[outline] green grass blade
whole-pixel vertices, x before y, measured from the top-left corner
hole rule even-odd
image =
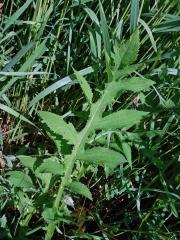
[[[107,23],[105,14],[103,8],[102,4],[99,0],[100,13],[101,23],[101,30],[103,38],[104,46],[105,50],[108,54],[110,56],[111,49],[110,40],[108,28],[108,24]]]
[[[35,126],[32,122],[16,111],[9,107],[5,105],[0,103],[0,109],[10,114],[23,121],[31,125]]]
[[[172,15],[168,15],[168,18],[159,24],[154,31],[156,33],[174,32],[179,32],[180,30],[180,16]]]
[[[123,20],[120,20],[116,28],[116,38],[119,40],[121,40],[122,36],[123,26]]]
[[[139,0],[131,0],[131,6],[130,21],[130,32],[132,33],[137,29],[139,14]]]
[[[58,89],[64,86],[69,84],[73,84],[72,82],[72,78],[73,80],[75,76],[74,74],[67,76],[56,82],[51,85],[38,94],[37,96],[33,98],[29,104],[28,108],[30,108],[37,103],[42,99],[48,95],[52,93]],[[94,69],[91,67],[89,67],[84,69],[80,71],[79,71],[82,76],[84,76],[93,72],[94,72]],[[76,83],[78,82],[74,82],[74,84]]]
[[[148,34],[149,37],[153,48],[155,51],[156,53],[157,51],[156,43],[151,30],[147,24],[146,22],[141,19],[139,19],[139,22],[144,28]]]
[[[30,42],[30,43],[23,47],[22,48],[10,61],[10,62],[6,64],[2,70],[2,72],[6,72],[10,70],[11,70],[12,67],[17,64],[22,57],[33,47],[35,43],[34,42]]]
[[[97,50],[96,41],[96,37],[94,33],[93,28],[92,30],[89,26],[89,32],[90,46],[92,57],[93,60],[96,60],[97,58]]]
[[[100,25],[99,20],[94,11],[93,12],[90,8],[86,7],[84,9],[87,14],[88,14],[92,21],[96,23],[98,27]]]
[[[43,72],[35,72],[37,71],[33,72],[8,72],[0,71],[0,75],[7,76],[16,76],[21,77],[25,76],[40,75],[48,74],[49,73]]]
[[[32,66],[36,59],[42,56],[46,49],[46,45],[45,44],[47,40],[46,38],[33,52],[31,55],[21,67],[20,66],[19,72],[24,72],[26,71]],[[16,78],[12,78],[3,88],[0,92],[0,96],[1,96],[8,90],[12,87],[19,78],[17,76]]]
[[[29,6],[31,4],[32,0],[27,0],[22,7],[21,7],[10,17],[5,26],[2,32],[4,33],[10,26],[14,24],[16,20],[20,17]]]
[[[41,39],[42,34],[43,35],[45,27],[46,27],[48,20],[50,16],[53,11],[53,4],[51,4],[49,8],[44,17],[43,22],[36,37],[37,40]]]

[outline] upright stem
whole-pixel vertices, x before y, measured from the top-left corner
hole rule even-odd
[[[48,225],[46,234],[45,239],[46,240],[51,240],[53,236],[56,226],[56,225],[51,223],[51,224]]]
[[[58,190],[57,195],[54,202],[53,207],[57,212],[59,207],[59,206],[62,199],[63,192],[68,182],[73,170],[74,164],[75,161],[78,153],[78,151],[80,148],[81,143],[79,141],[79,144],[77,144],[69,160],[67,161],[69,162],[64,176]],[[53,236],[55,229],[56,225],[54,224],[49,224],[47,229],[47,233],[45,239],[46,240],[51,240]]]
[[[57,212],[62,198],[63,192],[68,183],[74,167],[74,164],[80,152],[83,148],[88,137],[94,126],[94,123],[97,118],[102,110],[103,107],[106,106],[106,97],[109,93],[109,89],[106,89],[106,90],[100,101],[97,102],[95,107],[92,112],[91,111],[89,122],[88,120],[87,124],[84,129],[80,132],[78,137],[79,137],[78,141],[73,150],[72,153],[67,160],[66,172],[59,187],[57,195],[53,205],[53,207]],[[54,224],[49,224],[48,226],[46,235],[45,240],[51,240],[53,236],[55,229],[56,225]]]

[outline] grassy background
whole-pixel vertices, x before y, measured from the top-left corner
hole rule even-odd
[[[82,0],[76,1],[44,0],[10,1],[6,0],[1,8],[0,19],[0,113],[3,135],[4,155],[13,155],[25,154],[34,155],[45,154],[47,150],[53,154],[54,148],[49,146],[49,138],[39,134],[41,125],[37,116],[37,110],[48,110],[65,116],[70,119],[80,130],[87,117],[84,111],[86,102],[73,74],[73,68],[81,72],[87,79],[92,88],[98,93],[104,86],[105,51],[110,53],[116,41],[127,39],[134,30],[139,26],[141,43],[138,62],[142,64],[140,74],[155,81],[155,87],[146,93],[140,93],[141,101],[138,107],[133,102],[135,95],[124,95],[118,100],[121,107],[126,108],[132,103],[134,108],[143,109],[151,112],[151,117],[147,120],[146,129],[142,131],[140,139],[135,133],[130,136],[132,143],[133,168],[118,169],[109,179],[102,178],[100,170],[96,174],[88,173],[93,180],[85,179],[90,185],[97,199],[92,203],[81,201],[74,216],[78,223],[71,227],[64,226],[64,234],[75,234],[78,239],[151,239],[178,239],[180,235],[178,231],[179,189],[179,140],[180,136],[179,125],[179,61],[180,4],[178,0],[158,0],[154,1],[144,0],[118,1],[114,0],[94,1]],[[4,197],[1,198],[1,232],[15,232],[14,239],[18,232],[20,217],[12,207],[17,202],[10,189],[4,203]],[[6,186],[7,182],[2,169],[0,182]],[[3,216],[9,220],[3,228]],[[41,220],[35,216],[38,226],[41,226]],[[36,224],[31,223],[29,234]],[[9,158],[9,167],[13,167]],[[106,144],[107,138],[101,140]],[[120,108],[115,103],[114,108]]]

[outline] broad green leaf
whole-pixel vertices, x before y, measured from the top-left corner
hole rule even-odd
[[[59,135],[55,134],[50,130],[47,128],[46,127],[46,132],[49,137],[50,138],[51,138],[54,143],[59,154],[70,154],[71,152],[71,147],[68,143],[67,140],[63,139],[63,137]]]
[[[51,173],[57,175],[63,175],[64,171],[63,165],[60,163],[56,161],[55,161],[51,158],[45,160],[44,161],[36,170],[36,172],[45,173]]]
[[[76,144],[77,142],[77,133],[74,127],[71,123],[69,124],[68,124],[64,121],[62,117],[56,114],[44,111],[40,111],[38,112],[43,121],[55,134],[60,135],[71,144]]]
[[[44,220],[48,223],[54,223],[55,222],[55,218],[56,212],[54,208],[45,208],[43,212],[42,211],[42,216]]]
[[[72,182],[68,185],[68,189],[72,191],[73,192],[80,194],[91,200],[92,200],[92,195],[90,191],[87,186],[80,182]]]
[[[159,105],[163,107],[164,108],[168,108],[166,109],[170,108],[174,108],[175,107],[175,103],[170,99],[166,100],[162,99],[160,99],[160,101]]]
[[[72,223],[72,220],[68,214],[69,213],[64,214],[64,212],[58,212],[53,208],[47,208],[49,207],[45,208],[43,212],[42,211],[42,216],[47,223],[52,224],[58,224],[60,222],[64,222],[68,224]]]
[[[95,128],[98,129],[104,129],[104,130],[120,128],[119,129],[125,128],[129,128],[133,126],[135,124],[140,122],[140,120],[146,116],[147,116],[148,112],[139,111],[135,110],[120,110],[120,111],[113,113],[101,119],[95,124]]]
[[[23,165],[28,168],[32,170],[33,172],[34,163],[36,162],[37,158],[28,156],[18,156],[18,158]]]
[[[45,189],[44,187],[44,191],[46,191],[46,187],[49,188],[46,186],[49,186],[52,176],[52,174],[50,173],[41,173],[37,171],[35,171],[35,173],[36,177],[40,179],[41,180],[43,185],[44,185]]]
[[[114,49],[114,54],[112,54],[113,60],[114,58],[115,69],[123,68],[123,67],[131,64],[135,61],[136,61],[138,55],[139,47],[139,32],[137,31],[135,31],[130,38],[131,39],[125,42],[120,44],[120,46],[117,44],[115,44]]]
[[[15,187],[24,188],[32,188],[33,186],[32,180],[31,179],[28,175],[21,171],[12,171],[7,174],[9,175],[8,179],[10,183],[11,184]]]
[[[126,160],[123,155],[118,152],[115,151],[107,148],[101,147],[94,147],[94,148],[87,150],[81,153],[78,157],[79,160],[82,160],[87,163],[92,164],[98,165],[105,166],[105,165],[110,168],[113,169],[119,165],[125,162],[126,162]]]
[[[148,79],[144,79],[137,77],[132,77],[134,78],[122,79],[118,81],[115,81],[108,83],[103,95],[102,96],[97,102],[92,105],[90,114],[90,118],[93,118],[94,120],[94,124],[99,120],[101,120],[97,118],[101,118],[101,116],[104,110],[107,105],[112,103],[117,96],[118,98],[118,93],[121,93],[121,91],[129,90],[130,91],[137,92],[143,90],[147,90],[154,82]]]
[[[91,103],[92,103],[93,94],[91,89],[87,81],[86,80],[78,71],[74,70],[76,76],[80,83],[80,85],[85,95],[88,102]]]
[[[28,197],[28,194],[23,190],[25,189],[18,189],[18,191],[16,191],[16,199],[18,199],[18,201],[16,205],[17,208],[20,214],[22,215],[24,214],[24,210],[28,208],[28,213],[32,213],[34,212],[33,209],[34,211],[33,205],[33,201],[32,203],[33,199],[31,197],[30,193]]]
[[[127,90],[131,91],[136,92],[147,90],[148,90],[150,86],[152,86],[155,82],[149,79],[137,77],[131,77],[133,78],[123,79],[121,80],[116,83],[116,85],[121,85],[119,86],[120,90]]]
[[[117,81],[122,78],[123,78],[128,75],[136,71],[140,65],[141,64],[133,64],[135,65],[125,66],[123,69],[115,71],[113,74],[113,79]]]

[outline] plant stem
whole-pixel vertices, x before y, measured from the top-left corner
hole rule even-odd
[[[51,223],[51,224],[48,225],[46,234],[45,239],[46,240],[51,240],[53,236],[56,226],[56,225]]]
[[[66,170],[64,178],[63,178],[61,183],[59,187],[57,195],[53,205],[53,208],[57,211],[58,211],[59,205],[62,198],[63,193],[64,189],[68,182],[72,172],[76,158],[79,146],[79,143],[75,149],[74,148],[74,153],[72,153],[71,158],[72,159],[68,159],[69,163]],[[51,240],[53,236],[55,229],[56,225],[54,224],[49,224],[47,229],[47,233],[45,239],[46,240]]]
[[[57,195],[54,202],[53,207],[56,211],[58,211],[59,205],[62,199],[62,194],[63,196],[64,189],[67,185],[71,176],[74,166],[74,164],[80,152],[83,149],[90,132],[91,132],[94,127],[94,123],[95,121],[102,111],[102,110],[106,105],[106,101],[107,96],[109,93],[109,89],[107,88],[104,93],[100,100],[96,103],[96,107],[93,110],[90,115],[90,118],[85,127],[79,134],[78,141],[73,150],[72,153],[66,160],[67,163],[66,170],[65,174],[59,187]],[[55,229],[56,224],[49,224],[47,230],[47,232],[45,240],[51,240],[53,236]]]

